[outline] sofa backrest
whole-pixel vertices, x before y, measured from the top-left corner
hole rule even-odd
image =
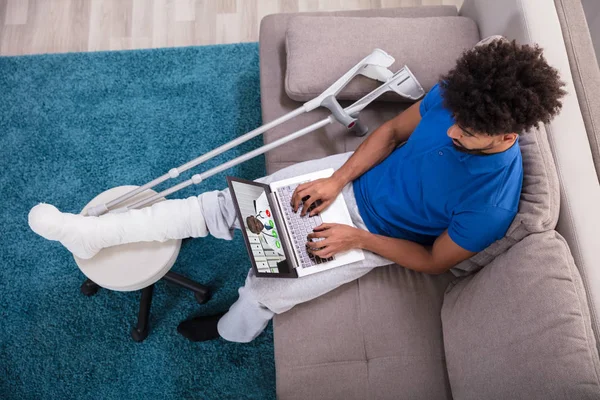
[[[405,17],[409,18],[447,16],[457,16],[457,9],[453,6],[429,6],[427,7],[408,7],[345,11],[280,14],[267,15],[261,22],[260,31],[260,55],[261,99],[263,123],[272,121],[302,106],[302,102],[297,102],[289,98],[285,91],[286,54],[285,36],[289,20],[295,16],[338,16],[383,17],[394,18]],[[332,124],[270,151],[265,154],[268,173],[273,173],[282,168],[299,162],[323,157],[356,149],[365,138],[351,134],[338,124]],[[265,143],[270,143],[295,131],[301,129],[330,115],[327,110],[317,109],[308,114],[304,114],[266,132],[263,137]],[[407,107],[406,103],[394,103],[382,102],[376,107],[368,107],[361,112],[361,121],[371,128],[376,127],[391,119]]]
[[[600,329],[599,319],[600,305],[600,254],[597,250],[597,243],[600,236],[600,187],[594,164],[590,143],[580,107],[557,9],[549,2],[541,2],[537,0],[465,0],[459,14],[471,18],[477,22],[482,37],[493,35],[502,35],[511,40],[515,39],[520,43],[538,43],[544,50],[544,55],[548,62],[559,70],[568,93],[563,100],[562,112],[550,123],[545,126],[559,177],[561,205],[557,230],[567,239],[586,289],[595,335],[598,340]],[[557,0],[557,4],[561,5],[568,0]]]

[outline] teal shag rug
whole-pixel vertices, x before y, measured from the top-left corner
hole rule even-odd
[[[115,186],[143,184],[261,125],[258,47],[256,43],[241,44],[151,50],[0,57],[0,187],[2,195],[2,231],[0,245],[0,398],[5,399],[271,399],[276,397],[272,326],[250,344],[229,343],[222,339],[203,343],[191,343],[176,332],[177,323],[189,317],[226,311],[236,298],[250,265],[240,232],[232,241],[204,238],[185,241],[173,270],[211,287],[212,297],[208,304],[198,305],[190,291],[163,281],[156,283],[150,319],[150,334],[143,343],[135,343],[129,333],[136,320],[141,292],[116,292],[103,289],[90,298],[83,295],[79,289],[84,279],[71,254],[57,242],[48,241],[31,232],[27,222],[28,211],[39,202],[51,203],[64,212],[78,213],[97,194]],[[254,180],[265,174],[264,157],[258,157],[168,197],[183,198],[226,187],[226,174]],[[262,145],[260,136],[154,188],[159,191]]]

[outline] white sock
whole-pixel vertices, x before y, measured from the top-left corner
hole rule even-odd
[[[90,259],[103,248],[128,243],[146,241],[157,241],[162,242],[172,239],[181,239],[191,237],[203,237],[209,235],[201,207],[200,200],[196,195],[185,199],[166,200],[138,210],[132,210],[122,213],[108,213],[98,217],[86,216],[60,212],[57,208],[49,204],[41,203],[32,208],[28,218],[30,227],[34,232],[47,239],[59,241],[70,251],[78,257],[84,259]]]

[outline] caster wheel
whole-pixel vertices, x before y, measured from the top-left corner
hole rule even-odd
[[[96,284],[90,280],[87,280],[81,285],[80,290],[81,292],[88,297],[93,295],[96,294],[100,287]]]
[[[141,342],[143,341],[147,338],[148,334],[148,330],[140,331],[135,327],[131,329],[131,336],[135,342]]]
[[[195,298],[199,305],[200,304],[205,304],[210,298],[210,293],[202,294],[195,292],[194,295]]]

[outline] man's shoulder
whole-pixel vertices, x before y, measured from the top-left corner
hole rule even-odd
[[[523,172],[522,167],[518,161],[509,165],[504,168],[480,175],[478,178],[470,182],[465,182],[465,193],[463,198],[458,207],[461,210],[467,210],[480,213],[513,214],[517,213],[521,193]]]
[[[440,108],[442,108],[443,102],[442,92],[438,82],[430,90],[423,99],[421,103],[420,110],[421,116],[424,117],[430,112],[434,111]]]
[[[480,208],[482,212],[494,213],[500,216],[504,214],[516,214],[519,204],[522,185],[522,169],[516,168],[507,168],[502,174],[501,179],[490,180],[487,190],[482,190],[482,196],[473,196],[479,200],[477,208]]]

